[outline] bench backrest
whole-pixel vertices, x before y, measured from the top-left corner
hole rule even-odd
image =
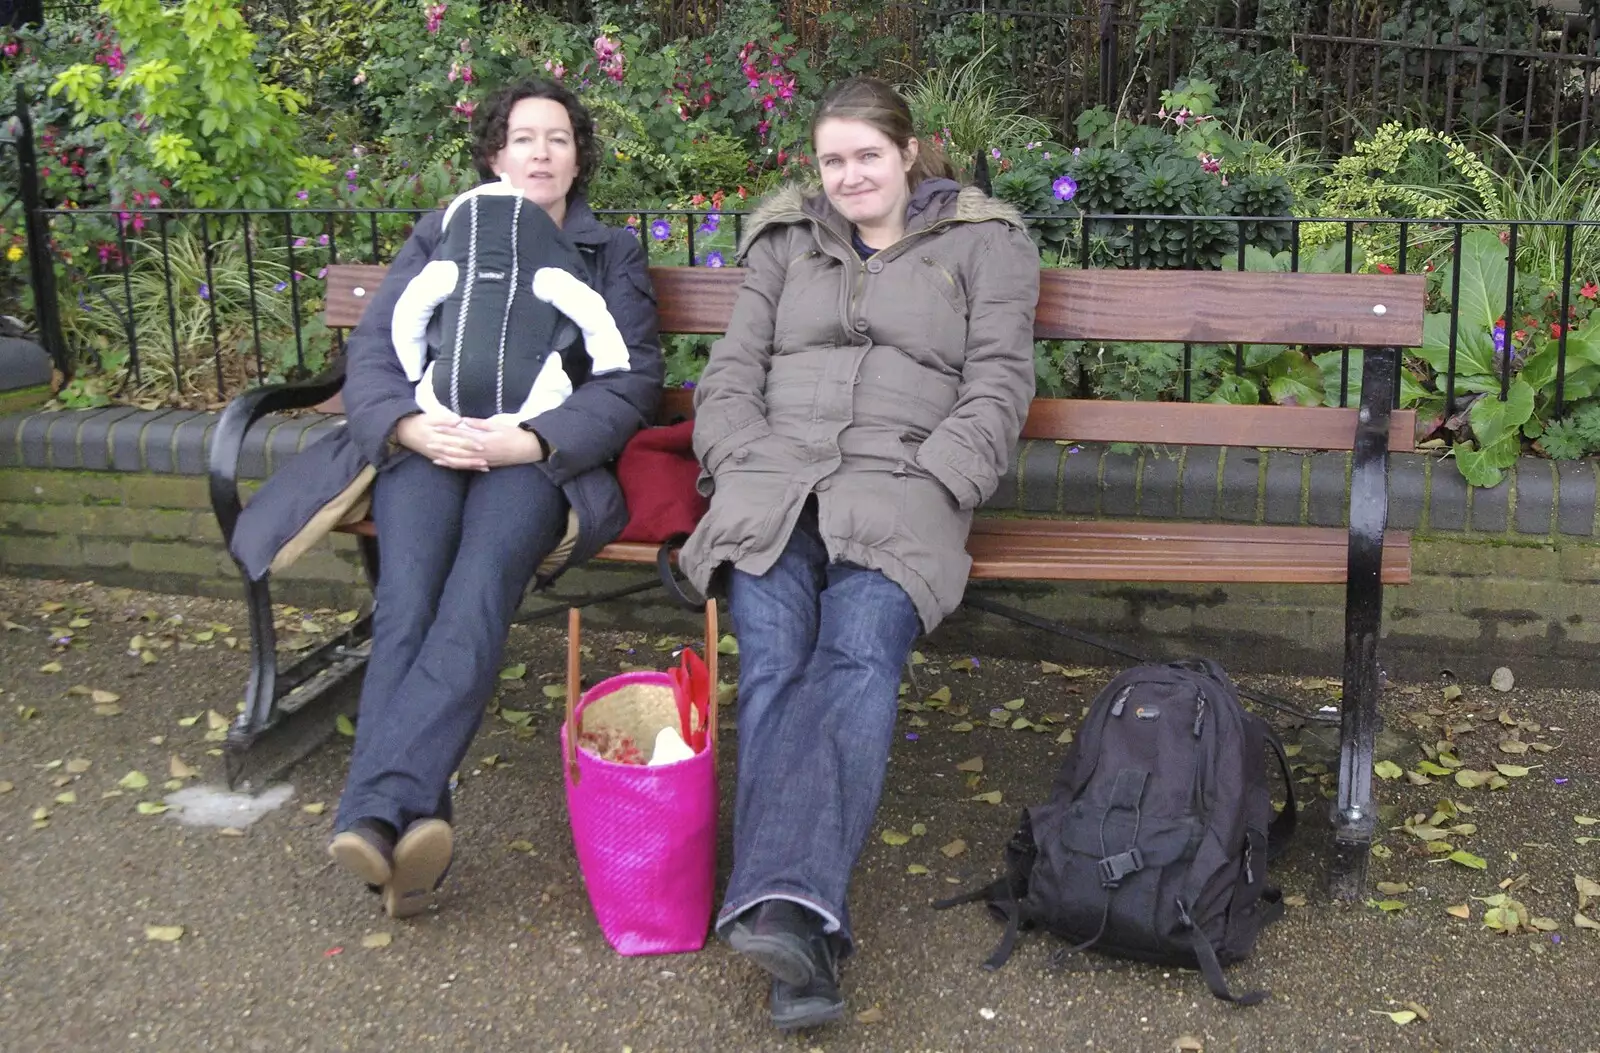
[[[1037,339],[1303,345],[1352,348],[1420,346],[1423,336],[1425,276],[1188,271],[1047,269],[1043,271],[1034,333]],[[1024,428],[1024,437],[1057,440],[1349,450],[1354,446],[1358,410],[1351,408],[1258,406],[1194,403],[1035,399]],[[652,267],[650,272],[658,303],[661,332],[671,334],[720,334],[726,330],[743,274],[739,268]],[[325,322],[331,328],[354,327],[383,278],[386,267],[345,263],[328,268]],[[1395,410],[1391,417],[1390,450],[1414,448],[1415,411]],[[689,392],[668,390],[663,415],[682,417],[693,411]]]

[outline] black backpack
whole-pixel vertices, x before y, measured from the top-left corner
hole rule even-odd
[[[1119,957],[1200,970],[1216,997],[1241,1004],[1259,1003],[1267,992],[1231,995],[1220,967],[1249,956],[1263,927],[1283,915],[1281,894],[1267,883],[1267,863],[1284,849],[1295,827],[1296,808],[1286,755],[1278,738],[1261,718],[1243,709],[1235,686],[1216,662],[1192,660],[1123,671],[1096,697],[1044,804],[1028,808],[1006,850],[1007,875],[983,889],[934,904],[937,909],[985,899],[1008,928],[985,968],[996,969],[1010,957],[1019,929],[1038,926],[1074,942],[1061,955],[1090,948]],[[1276,753],[1288,792],[1286,806],[1274,819],[1264,754],[1269,747]]]

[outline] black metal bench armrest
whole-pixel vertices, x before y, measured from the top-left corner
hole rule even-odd
[[[208,456],[209,489],[212,506],[225,541],[229,543],[242,506],[239,495],[238,478],[239,463],[248,431],[258,420],[272,413],[313,407],[340,393],[345,377],[344,363],[341,359],[326,373],[312,380],[298,383],[261,386],[238,395],[227,404],[213,431]]]

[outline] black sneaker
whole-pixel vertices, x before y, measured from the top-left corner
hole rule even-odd
[[[809,987],[818,972],[825,954],[822,920],[817,914],[789,900],[771,899],[759,903],[742,914],[730,928],[727,939],[732,949],[754,962],[777,980],[796,988]]]
[[[772,984],[769,1004],[772,1022],[779,1030],[792,1031],[816,1027],[839,1021],[845,1013],[845,1002],[839,989],[836,963],[828,972],[818,972],[810,984],[799,987],[774,979]]]

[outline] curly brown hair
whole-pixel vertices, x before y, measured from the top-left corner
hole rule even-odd
[[[578,173],[566,197],[570,201],[584,194],[599,165],[600,154],[592,116],[572,92],[559,83],[541,78],[531,78],[501,88],[492,93],[475,111],[472,158],[479,175],[486,180],[497,178],[491,167],[493,161],[506,145],[509,120],[512,111],[519,102],[529,98],[547,99],[558,103],[566,109],[572,126],[578,161]]]

